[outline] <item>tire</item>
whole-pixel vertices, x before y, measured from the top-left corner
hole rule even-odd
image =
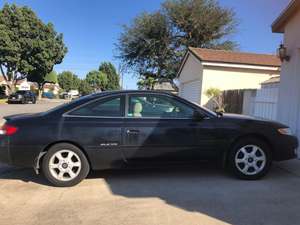
[[[58,187],[68,187],[73,186],[79,183],[84,179],[85,179],[89,172],[90,168],[89,162],[83,152],[77,147],[71,144],[65,143],[61,143],[55,145],[50,148],[43,159],[42,164],[42,170],[44,175],[51,184]],[[69,156],[74,155],[71,157]]]
[[[263,141],[259,139],[253,138],[246,138],[237,142],[234,146],[230,151],[228,157],[228,163],[230,171],[237,177],[241,179],[250,180],[256,180],[261,178],[265,176],[269,170],[271,166],[272,162],[272,157],[270,148],[268,144]]]

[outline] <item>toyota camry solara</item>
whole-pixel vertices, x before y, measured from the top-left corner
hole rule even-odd
[[[273,160],[278,161],[296,158],[297,138],[291,135],[290,129],[285,125],[275,122],[260,120],[245,116],[229,114],[216,114],[195,104],[174,95],[160,92],[148,91],[117,91],[115,92],[104,92],[83,97],[43,113],[7,116],[0,127],[0,161],[12,165],[24,167],[33,167],[36,172],[42,171],[46,178],[55,186],[71,186],[78,183],[87,176],[90,170],[144,166],[158,166],[174,164],[185,164],[198,163],[202,161],[217,160],[238,177],[244,179],[257,179],[263,177],[268,171]]]

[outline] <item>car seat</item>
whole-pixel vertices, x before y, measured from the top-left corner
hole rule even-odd
[[[135,117],[142,117],[141,111],[142,113],[143,108],[142,104],[139,102],[138,102],[134,104],[134,107],[133,112],[134,110],[133,115]]]

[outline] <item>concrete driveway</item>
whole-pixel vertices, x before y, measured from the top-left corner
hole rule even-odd
[[[238,180],[228,175],[214,165],[204,165],[197,167],[117,171],[106,171],[92,172],[89,177],[77,186],[70,188],[56,188],[49,185],[41,175],[37,176],[31,169],[16,168],[0,165],[0,225],[17,225],[21,224],[32,225],[48,224],[55,225],[73,224],[122,225],[191,225],[214,224],[261,225],[265,224],[276,225],[298,225],[300,221],[300,160],[293,160],[288,162],[274,163],[270,174],[261,181],[244,181]]]

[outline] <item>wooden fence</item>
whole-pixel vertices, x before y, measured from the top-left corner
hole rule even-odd
[[[227,90],[222,92],[222,100],[223,104],[225,107],[225,112],[228,113],[235,113],[242,114],[243,110],[243,104],[244,90]]]

